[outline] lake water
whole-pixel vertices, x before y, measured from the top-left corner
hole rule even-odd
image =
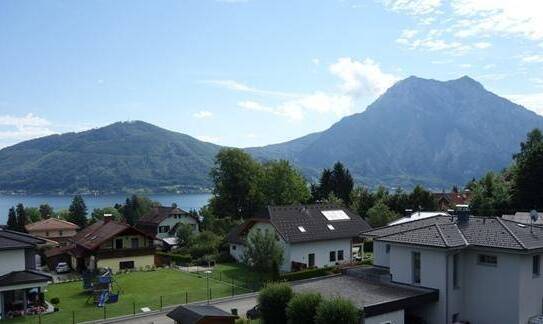
[[[49,196],[45,195],[41,196],[9,195],[0,195],[0,224],[6,224],[8,212],[11,207],[21,203],[26,207],[37,207],[41,204],[47,203],[53,207],[55,211],[62,209],[67,209],[71,203],[73,196]],[[199,209],[207,204],[211,195],[207,193],[201,194],[169,194],[147,195],[151,200],[159,202],[165,206],[169,206],[174,203],[184,210]],[[129,195],[117,194],[119,195],[89,196],[83,196],[90,215],[94,208],[100,208],[113,206],[117,203],[123,204]]]

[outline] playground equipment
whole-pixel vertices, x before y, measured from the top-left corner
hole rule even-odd
[[[103,269],[96,272],[88,272],[83,275],[83,288],[91,294],[87,300],[87,303],[92,299],[95,304],[99,307],[104,307],[106,303],[114,303],[118,301],[121,289],[118,284],[115,280],[110,269]],[[117,289],[117,293],[113,293],[113,284],[115,284]]]

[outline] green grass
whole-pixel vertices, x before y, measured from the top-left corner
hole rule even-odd
[[[188,291],[188,302],[207,299],[207,281],[205,277],[181,272],[176,270],[165,269],[149,272],[138,272],[116,275],[113,291],[121,290],[118,303],[106,304],[106,314],[107,318],[125,315],[133,314],[134,305],[137,313],[143,307],[148,307],[154,310],[158,310],[162,301],[162,306],[181,304],[186,302]],[[73,312],[75,312],[76,322],[80,322],[104,318],[104,309],[96,307],[91,301],[87,302],[89,295],[82,290],[82,282],[67,283],[49,285],[46,294],[47,301],[56,296],[60,299],[59,312],[42,316],[42,323],[72,323]],[[223,297],[250,291],[238,287],[233,290],[231,285],[215,280],[209,280],[212,298]],[[28,316],[22,318],[6,321],[6,323],[38,323],[38,316]]]

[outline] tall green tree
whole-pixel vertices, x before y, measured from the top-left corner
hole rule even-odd
[[[33,223],[41,220],[41,215],[38,208],[34,207],[25,207],[25,213],[28,220]]]
[[[373,227],[379,227],[384,226],[398,218],[399,218],[399,214],[396,213],[389,208],[383,201],[379,200],[369,209],[367,213],[368,217],[367,220],[369,224]]]
[[[265,163],[262,167],[261,177],[259,183],[259,188],[265,204],[276,205],[281,205],[299,203],[305,203],[310,197],[310,193],[304,178],[287,160],[279,160]]]
[[[346,206],[351,205],[351,196],[354,186],[354,181],[349,170],[340,162],[336,162],[331,170],[327,169],[323,170],[320,177],[318,186],[312,186],[312,199],[315,201],[319,201],[326,200],[330,195],[332,193],[338,198],[342,200]]]
[[[437,209],[437,205],[435,201],[431,192],[425,189],[421,185],[417,185],[409,195],[409,204],[411,207],[411,209],[417,210],[420,208],[421,210],[432,211]]]
[[[362,218],[366,219],[368,216],[368,210],[373,206],[375,202],[375,198],[372,192],[366,187],[358,187],[353,190],[352,198],[353,202],[352,207]]]
[[[519,153],[514,156],[515,166],[513,180],[512,193],[514,205],[517,209],[521,209],[525,210],[534,209],[543,210],[543,133],[538,129],[533,129],[527,136],[526,141],[521,143],[521,149]]]
[[[117,220],[117,221],[121,219],[121,214],[118,209],[117,209],[113,207],[106,207],[102,208],[94,208],[91,214],[90,223],[94,223],[99,220],[103,220],[104,215],[107,214],[111,214],[113,220]]]
[[[29,223],[24,206],[22,203],[18,203],[16,207],[17,221],[17,231],[22,232],[26,232],[25,225]]]
[[[14,207],[11,207],[9,210],[8,214],[7,227],[10,231],[11,230],[17,231],[19,228],[18,229],[17,217],[16,212]]]
[[[230,217],[234,219],[239,219],[245,216],[252,216],[254,212],[262,206],[262,198],[258,187],[261,169],[259,164],[248,154],[241,149],[229,148],[221,150],[216,157],[214,166],[210,174],[214,184],[213,196],[209,202],[214,212],[219,218]]]
[[[81,195],[76,195],[72,200],[72,202],[69,208],[69,221],[83,228],[86,226],[88,221],[87,216],[87,207]]]
[[[510,209],[511,200],[510,185],[505,180],[503,174],[496,174],[492,172],[488,172],[482,179],[473,183],[471,191],[472,191],[472,196],[470,206],[472,213],[479,216],[500,216],[507,213]]]
[[[281,265],[283,261],[283,250],[276,239],[275,234],[270,232],[261,233],[260,231],[252,231],[247,238],[247,243],[243,258],[246,263],[257,271],[264,273],[271,273],[276,270],[272,267]]]
[[[53,208],[48,204],[41,204],[39,207],[39,212],[41,216],[41,219],[47,219],[53,216],[54,212]]]

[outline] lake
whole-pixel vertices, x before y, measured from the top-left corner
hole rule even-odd
[[[66,196],[42,195],[38,196],[16,195],[0,195],[0,224],[6,224],[9,208],[16,206],[18,203],[22,203],[26,207],[37,207],[41,204],[47,203],[53,207],[55,211],[62,209],[67,209],[71,203],[73,196]],[[211,195],[206,192],[201,194],[167,194],[147,195],[151,200],[156,201],[165,206],[169,206],[174,202],[181,208],[185,210],[198,209],[206,205]],[[118,194],[112,195],[95,196],[87,195],[83,196],[88,209],[89,215],[94,208],[100,208],[113,206],[117,203],[124,203],[129,194]]]

